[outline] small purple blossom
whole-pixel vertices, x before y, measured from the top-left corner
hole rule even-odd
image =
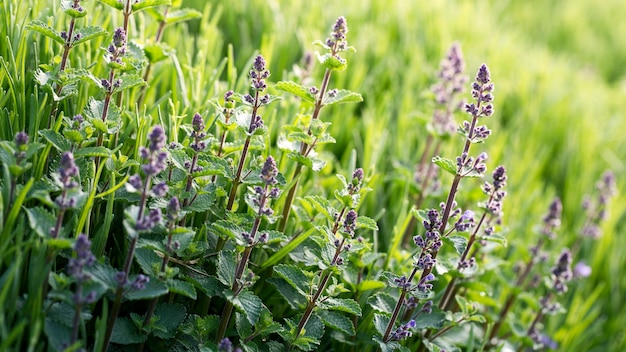
[[[415,328],[417,325],[415,320],[412,319],[405,324],[401,324],[395,331],[391,332],[390,336],[390,340],[397,341],[403,340],[408,338],[412,336],[412,332],[411,329]]]
[[[139,231],[146,231],[151,229],[155,227],[161,220],[161,214],[160,210],[156,209],[151,209],[148,214],[148,216],[140,216],[140,218],[136,224],[136,229]]]
[[[166,195],[169,188],[165,182],[161,182],[153,186],[152,191],[153,195],[157,197],[163,197]]]
[[[325,41],[326,46],[330,49],[332,55],[341,60],[344,60],[336,55],[339,52],[347,50],[348,46],[347,45],[346,35],[348,32],[348,28],[346,19],[341,15],[336,21],[331,32],[329,37]]]
[[[573,270],[573,277],[576,278],[584,278],[589,277],[592,273],[592,268],[583,261],[579,261],[574,267]]]
[[[139,274],[131,284],[131,289],[137,291],[143,290],[144,289],[146,284],[150,281],[149,277],[142,274]]]
[[[181,209],[180,204],[180,203],[177,197],[172,197],[170,200],[166,209],[166,215],[167,219],[171,222],[173,222],[177,220]]]
[[[344,221],[343,228],[344,226],[344,232],[348,234],[351,237],[355,236],[354,235],[354,231],[356,230],[356,222],[358,215],[356,211],[352,210],[350,210],[346,215]]]
[[[261,175],[260,176],[263,182],[267,185],[273,185],[277,183],[276,176],[278,175],[278,171],[275,160],[272,156],[268,156],[265,162],[261,171]]]
[[[552,239],[555,237],[555,230],[559,228],[561,223],[562,204],[560,198],[556,197],[553,201],[550,206],[549,211],[546,215],[543,220],[544,224],[541,231],[542,233]]]
[[[554,287],[557,293],[561,294],[567,292],[567,287],[566,283],[572,279],[573,275],[571,270],[572,256],[568,249],[564,249],[559,256],[555,265],[551,270],[553,281]]]
[[[69,260],[67,270],[69,275],[73,277],[78,283],[83,283],[87,281],[91,278],[89,274],[84,272],[84,269],[91,266],[95,263],[96,259],[91,250],[91,243],[85,234],[80,234],[76,239],[73,248],[76,256]]]
[[[249,77],[251,78],[251,88],[256,91],[262,91],[266,89],[267,85],[265,81],[270,75],[270,71],[266,70],[266,61],[262,55],[257,55],[254,61],[253,66],[249,73]]]
[[[424,293],[432,291],[433,285],[428,282],[430,282],[436,279],[435,278],[434,274],[430,273],[425,276],[425,277],[421,278],[418,284],[417,285],[417,290]]]

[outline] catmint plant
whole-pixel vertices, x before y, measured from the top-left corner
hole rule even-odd
[[[278,171],[275,160],[272,156],[268,156],[260,172],[260,178],[263,183],[252,188],[252,198],[253,206],[256,210],[256,214],[251,231],[242,233],[239,240],[244,249],[237,263],[229,294],[233,297],[227,301],[223,310],[217,335],[216,341],[222,341],[231,318],[233,306],[232,300],[238,297],[243,289],[250,285],[250,280],[244,279],[244,274],[247,268],[253,248],[257,246],[267,243],[269,239],[269,233],[259,233],[261,222],[264,217],[272,216],[273,211],[269,205],[271,200],[277,198],[280,194],[277,177]]]
[[[139,193],[140,197],[139,207],[136,211],[134,222],[125,222],[125,228],[129,232],[130,242],[129,248],[125,258],[122,270],[116,275],[117,285],[113,306],[109,316],[104,342],[105,350],[108,346],[116,319],[119,313],[122,297],[127,287],[131,265],[134,258],[138,239],[141,232],[149,231],[161,222],[162,215],[160,209],[151,209],[146,213],[148,196],[163,197],[167,194],[168,188],[166,182],[160,182],[153,185],[153,179],[166,169],[166,161],[168,154],[163,150],[166,140],[165,132],[161,126],[157,125],[150,132],[148,136],[149,142],[148,148],[140,147],[139,153],[143,162],[141,166],[143,177],[139,174],[132,175],[128,180],[127,187],[131,192]],[[138,290],[143,288],[150,278],[140,275],[130,285],[132,289]]]
[[[234,93],[231,89],[224,94],[224,106],[221,110],[221,113],[219,117],[218,124],[224,129],[222,132],[217,153],[217,157],[222,157],[223,150],[227,135],[228,130],[225,127],[229,125],[230,120],[233,116],[235,109]],[[215,182],[217,175],[214,175],[210,181]]]
[[[258,55],[255,59],[252,68],[249,73],[250,83],[250,87],[254,93],[254,96],[250,94],[243,95],[243,103],[251,108],[250,119],[246,132],[246,138],[232,184],[226,208],[228,211],[232,210],[236,197],[238,187],[242,181],[242,174],[252,138],[255,134],[262,133],[264,126],[262,116],[258,114],[258,109],[270,102],[270,96],[262,93],[267,89],[266,79],[270,76],[270,71],[266,69],[266,62],[262,55]]]
[[[471,232],[468,242],[457,264],[457,270],[460,271],[475,266],[475,260],[474,256],[468,257],[471,250],[478,237],[483,224],[487,224],[491,218],[500,218],[502,211],[502,203],[506,193],[503,189],[506,184],[507,177],[505,167],[499,166],[492,172],[493,181],[484,183],[482,187],[483,192],[488,196],[488,200],[484,205],[483,213],[477,223],[474,223],[474,216],[473,212],[469,210],[464,213],[455,224],[454,229],[459,232]],[[440,308],[445,309],[451,301],[455,288],[458,277],[454,276],[448,284],[439,304]],[[486,236],[491,235],[493,231],[492,227],[488,226],[483,232]]]
[[[471,117],[471,121],[464,121],[458,132],[465,137],[465,144],[461,155],[456,158],[456,162],[438,156],[433,158],[433,162],[446,171],[454,175],[454,177],[446,202],[442,204],[442,213],[435,209],[429,210],[423,224],[426,231],[424,236],[416,235],[413,242],[420,248],[419,254],[414,261],[413,269],[408,276],[395,277],[389,284],[402,290],[384,330],[380,331],[382,337],[376,341],[383,347],[388,343],[396,322],[405,303],[405,299],[410,292],[416,291],[424,294],[417,298],[426,299],[432,285],[427,283],[433,281],[435,277],[432,272],[438,254],[443,244],[442,239],[447,237],[451,233],[446,231],[450,219],[459,213],[456,204],[455,198],[459,184],[462,178],[471,177],[481,177],[486,170],[485,162],[487,158],[486,153],[482,152],[475,158],[469,155],[471,144],[483,142],[489,135],[490,131],[484,126],[478,124],[479,120],[493,115],[493,85],[488,67],[484,63],[478,70],[475,80],[472,84],[472,96],[476,102],[465,104],[465,110]],[[414,279],[418,284],[412,284]]]
[[[433,113],[432,120],[428,128],[429,132],[424,146],[424,150],[416,167],[414,180],[418,187],[419,192],[414,205],[416,209],[420,209],[426,197],[440,188],[440,183],[437,179],[438,170],[430,160],[439,154],[443,142],[457,130],[454,120],[454,114],[462,110],[465,102],[457,97],[464,92],[468,78],[464,75],[465,65],[461,48],[459,43],[454,43],[447,53],[445,59],[441,61],[440,68],[437,75],[438,81],[432,88],[435,98],[436,107]],[[408,244],[417,223],[417,218],[413,217],[405,231],[404,241]]]
[[[288,150],[288,155],[298,162],[292,178],[292,185],[287,193],[280,222],[277,228],[280,232],[284,232],[290,213],[292,204],[296,194],[303,166],[307,165],[315,171],[319,170],[321,164],[317,161],[310,159],[315,145],[335,141],[331,137],[324,133],[328,125],[321,123],[319,119],[322,107],[345,102],[359,102],[363,100],[359,94],[343,90],[329,89],[330,77],[333,72],[345,70],[347,63],[340,53],[354,49],[348,45],[346,36],[348,32],[347,20],[342,15],[336,21],[329,36],[325,42],[317,42],[327,53],[318,57],[321,64],[325,67],[325,71],[320,88],[314,86],[308,87],[302,86],[292,82],[281,82],[275,87],[296,95],[301,98],[308,104],[313,104],[313,111],[310,117],[309,126],[304,129],[296,128],[286,138],[300,143],[298,150]]]
[[[73,248],[75,256],[70,259],[67,268],[67,272],[75,280],[75,292],[73,299],[75,308],[70,345],[73,345],[78,339],[78,332],[81,321],[81,311],[83,306],[95,302],[97,295],[96,291],[92,290],[88,292],[83,292],[84,284],[92,278],[84,269],[92,266],[97,261],[91,250],[91,243],[85,234],[81,234],[77,236]]]
[[[55,203],[58,208],[58,213],[55,227],[50,230],[50,235],[53,239],[59,237],[65,213],[67,210],[76,206],[76,197],[71,196],[71,192],[79,186],[78,182],[76,182],[76,179],[79,175],[79,170],[75,163],[73,153],[71,152],[66,152],[61,155],[60,164],[56,176],[56,183],[61,189],[61,194],[56,198]]]
[[[545,256],[542,252],[542,248],[545,242],[555,237],[555,231],[560,227],[561,223],[562,204],[560,198],[555,198],[550,205],[549,210],[543,219],[543,222],[539,229],[540,237],[535,245],[529,249],[530,257],[527,262],[518,269],[517,276],[514,286],[523,289],[530,285],[534,285],[534,280],[529,280],[532,270],[539,262],[543,260]],[[496,343],[491,340],[497,337],[510,309],[511,309],[517,297],[512,291],[508,295],[490,333],[489,340],[490,345]]]
[[[547,341],[552,341],[544,334],[540,333],[539,329],[539,325],[544,316],[557,313],[560,309],[560,304],[554,301],[556,295],[561,295],[567,291],[567,283],[574,277],[571,269],[572,255],[568,249],[563,249],[558,258],[555,264],[552,268],[549,278],[549,287],[546,294],[540,300],[540,308],[527,331],[527,335],[531,338],[534,344],[534,348],[543,348]]]

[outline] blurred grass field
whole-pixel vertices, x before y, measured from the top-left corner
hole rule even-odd
[[[340,15],[346,16],[350,30],[347,41],[358,51],[348,56],[349,70],[333,76],[333,85],[361,93],[365,102],[356,106],[340,106],[322,113],[322,119],[334,122],[330,132],[338,141],[323,150],[337,160],[305,187],[329,181],[330,176],[347,169],[356,151],[356,164],[374,176],[362,213],[379,220],[378,247],[385,250],[410,211],[408,188],[426,136],[422,121],[432,113],[432,98],[428,88],[433,84],[440,60],[454,40],[461,44],[471,79],[482,62],[487,63],[496,86],[495,115],[485,122],[494,130],[485,147],[489,154],[489,170],[500,164],[507,166],[509,179],[504,221],[510,248],[502,253],[526,253],[512,249],[529,247],[537,239],[532,227],[540,221],[553,196],[561,196],[564,207],[563,228],[551,248],[556,251],[575,242],[583,222],[580,209],[583,196],[593,192],[595,182],[606,169],[614,170],[618,180],[618,194],[612,203],[602,239],[586,243],[581,252],[589,258],[594,274],[572,288],[569,313],[551,318],[549,324],[564,351],[626,351],[626,277],[622,273],[626,268],[626,200],[623,195],[626,154],[626,117],[626,41],[621,39],[626,30],[626,3],[619,0],[603,0],[601,4],[593,0],[427,1],[375,0],[355,1],[253,0],[236,2],[187,0],[183,3],[204,12],[204,20],[166,30],[164,40],[174,47],[187,85],[183,91],[173,66],[165,63],[156,68],[152,96],[171,94],[178,113],[208,110],[207,100],[223,93],[225,86],[207,83],[212,70],[227,56],[229,43],[234,49],[235,67],[241,70],[257,50],[267,58],[272,72],[272,83],[285,78],[306,51],[315,49],[311,42],[325,37],[330,24]],[[49,62],[55,52],[49,43],[12,25],[47,17],[49,1],[25,1],[16,7],[7,0],[2,5],[0,52],[7,63],[0,72],[0,85],[5,89],[10,76],[27,97],[36,90],[32,82],[32,72],[39,63]],[[2,111],[0,118],[8,119],[11,114],[25,115],[23,128],[29,126],[27,117],[36,113],[17,101],[15,111]],[[290,112],[278,110],[267,121],[273,137]],[[454,158],[461,146],[452,142],[441,152],[445,157]],[[7,140],[14,134],[3,122],[0,135]],[[19,64],[15,68],[10,65],[11,54]],[[145,39],[153,34],[140,32],[136,35]],[[3,95],[1,107],[13,97]],[[473,198],[461,189],[459,197]],[[95,59],[84,57],[81,66]],[[120,22],[117,17],[98,20]],[[444,188],[452,180],[443,178]]]

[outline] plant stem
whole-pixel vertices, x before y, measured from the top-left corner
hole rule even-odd
[[[288,193],[283,209],[283,212],[277,230],[284,233],[289,216],[290,216],[291,206],[296,193],[299,182],[299,177],[301,173],[303,165],[298,163],[292,179],[294,182]],[[322,82],[318,97],[315,103],[314,111],[311,119],[314,120],[319,118],[320,111],[323,106],[323,98],[326,93],[332,71],[330,69],[326,69]],[[301,143],[300,155],[306,156],[310,152],[306,143]],[[308,135],[311,135],[311,125],[309,125],[308,131]]]
[[[159,22],[159,25],[155,39],[155,43],[159,43],[161,40],[165,25],[166,25],[165,18],[167,15],[170,8],[168,6],[163,13],[163,20]],[[137,106],[141,107],[145,98],[147,91],[147,86],[142,87],[139,99],[137,101]],[[151,70],[152,66],[150,62],[147,63],[146,69],[143,76],[143,81],[147,82],[150,75]]]

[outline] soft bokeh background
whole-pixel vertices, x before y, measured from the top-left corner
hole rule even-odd
[[[458,41],[463,48],[468,74],[472,79],[480,63],[488,63],[496,86],[496,115],[487,122],[494,132],[485,145],[490,157],[490,169],[501,163],[509,170],[509,196],[506,202],[505,224],[508,228],[509,252],[523,253],[537,238],[532,226],[540,221],[553,196],[562,197],[564,205],[563,226],[559,236],[550,246],[555,252],[575,242],[582,223],[581,201],[584,195],[594,192],[594,184],[605,170],[614,170],[618,180],[618,196],[613,200],[602,238],[595,242],[585,240],[581,253],[594,268],[591,277],[574,286],[568,314],[551,318],[549,324],[564,351],[618,351],[626,348],[626,307],[623,303],[626,295],[626,250],[624,186],[626,147],[624,136],[626,129],[626,41],[622,38],[626,30],[626,3],[620,0],[592,0],[392,1],[260,1],[210,2],[215,19],[216,40],[195,44],[198,49],[226,53],[226,43],[233,43],[239,68],[258,50],[269,59],[275,81],[281,80],[306,50],[315,50],[311,43],[326,36],[330,25],[339,14],[347,17],[350,29],[348,40],[358,51],[349,57],[349,70],[334,76],[334,85],[363,93],[365,100],[359,107],[342,107],[332,131],[338,143],[327,148],[345,165],[355,148],[359,166],[378,175],[370,185],[376,191],[368,196],[365,213],[379,216],[379,246],[386,247],[411,205],[407,201],[407,187],[426,136],[420,120],[428,117],[432,109],[429,87],[433,84],[439,62],[453,41]],[[453,145],[442,153],[452,159],[460,146]],[[205,0],[185,0],[189,4],[204,9]],[[443,178],[444,188],[452,180]]]

